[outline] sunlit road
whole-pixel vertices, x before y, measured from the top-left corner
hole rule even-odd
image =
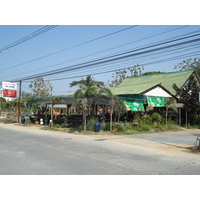
[[[189,153],[178,145],[174,145],[173,141],[173,134],[163,134],[162,139],[159,135],[153,134],[145,134],[129,136],[123,136],[95,135],[87,136],[65,133],[40,130],[35,127],[25,127],[10,125],[0,124],[0,175],[43,175],[47,174],[52,175],[56,174],[61,175],[110,175],[114,174],[119,175],[130,175],[183,174],[200,174],[200,155]],[[185,141],[191,140],[190,143],[193,143],[194,134],[189,134],[185,135],[189,138]],[[200,133],[194,133],[197,135]]]

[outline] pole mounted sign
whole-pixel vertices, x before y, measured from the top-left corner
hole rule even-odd
[[[3,97],[11,97],[16,98],[17,96],[17,83],[3,82],[2,83]]]

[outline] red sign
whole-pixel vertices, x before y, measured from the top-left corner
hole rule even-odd
[[[3,89],[3,97],[12,97],[16,98],[17,96],[17,91],[15,90],[9,90]]]

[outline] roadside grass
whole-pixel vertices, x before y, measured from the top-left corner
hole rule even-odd
[[[56,125],[52,127],[49,126],[41,127],[43,130],[57,131],[69,133],[85,135],[105,135],[103,134],[110,135],[129,135],[145,133],[165,132],[172,131],[178,131],[182,128],[175,124],[159,125],[154,125],[144,124],[140,124],[136,126],[129,124],[123,125],[125,124],[115,124],[115,128],[111,133],[109,130],[109,125],[107,124],[103,126],[102,126],[100,131],[98,132],[94,132],[94,129],[90,128],[90,129],[85,131],[81,129],[83,128],[81,127],[71,128],[66,128],[62,125]]]

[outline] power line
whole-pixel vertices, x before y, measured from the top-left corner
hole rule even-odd
[[[63,64],[71,62],[77,60],[75,61],[88,57],[93,56],[100,53],[108,51],[128,45],[144,40],[157,36],[159,36],[163,34],[167,33],[180,29],[188,27],[188,25],[186,25],[184,26],[172,28],[157,32],[147,36],[140,38],[136,40],[131,41],[118,45],[117,46],[102,50],[103,51],[98,52],[88,55],[82,57],[76,58],[72,60],[65,61],[51,65],[46,67],[42,67],[42,69],[53,67]],[[178,36],[170,38],[172,39],[178,37],[186,36],[186,35],[198,32],[200,31],[195,31],[193,32],[192,32]],[[22,65],[20,64],[21,65],[16,65],[11,67],[11,68],[16,67]],[[9,68],[4,68],[6,69],[2,69],[4,70],[11,69]],[[35,71],[30,71],[33,72],[38,70],[33,70]],[[22,63],[25,64],[27,63]],[[110,35],[109,33],[108,35]],[[160,40],[159,42],[161,42]],[[146,44],[145,46],[147,46]],[[24,74],[26,74],[25,72]]]
[[[182,46],[177,48],[172,51],[171,49],[167,49],[167,51],[161,52],[157,52],[152,54],[152,53],[148,55],[144,55],[142,54],[141,56],[134,58],[136,57],[132,57],[128,59],[120,61],[117,62],[117,66],[119,67],[120,66],[120,62],[122,63],[121,65],[125,65],[125,62],[131,62],[131,65],[133,65],[133,60],[140,58],[147,57],[151,56],[150,60],[154,60],[157,58],[153,57],[152,59],[152,56],[156,55],[160,55],[156,57],[159,58],[160,58],[162,53],[166,54],[167,52],[168,54],[164,56],[174,55],[174,51],[179,51],[175,53],[180,53],[184,51],[185,52],[189,50],[197,48],[199,49],[200,45],[200,44],[193,44],[195,45],[190,45],[189,48],[188,47],[182,47]],[[179,59],[186,56],[195,55],[199,55],[199,53],[200,51],[194,51],[194,52],[182,54],[175,57],[172,57],[173,59],[171,60],[178,59]],[[54,74],[54,78],[47,80],[55,80],[68,79],[65,74],[65,78],[62,77],[64,76],[57,78],[56,79]],[[100,70],[104,70],[108,68],[110,69],[109,63],[103,66],[103,69]],[[84,69],[84,73],[90,73],[90,71],[95,71],[92,69],[88,71],[85,71]],[[80,78],[81,75],[81,71],[77,72],[75,71],[76,75],[78,72]],[[73,75],[72,74],[73,72],[68,73],[68,77]],[[170,56],[170,58],[162,59],[164,60],[168,59],[169,62],[171,58]],[[153,63],[151,64],[156,64],[157,60],[152,62],[155,62]],[[115,64],[116,63],[112,63],[111,65]],[[184,48],[188,48],[186,49]]]
[[[10,44],[0,49],[0,51],[4,51],[14,47],[29,40],[42,34],[58,26],[59,25],[50,25],[52,26],[46,25],[48,26],[45,26],[34,32],[18,40],[17,41]]]
[[[23,63],[9,67],[6,68],[1,70],[2,72],[2,70],[6,70],[20,66],[26,64],[42,59],[56,54],[72,49],[86,44],[93,42],[106,37],[122,32],[130,29],[133,28],[137,27],[139,25],[135,25],[131,26],[127,28],[116,31],[94,39],[78,44],[62,50],[59,50],[59,51],[48,54],[47,55],[36,58],[29,61],[27,61]]]
[[[190,40],[186,41],[182,41],[178,43],[168,45],[169,46],[161,46],[162,45],[166,45],[166,44],[176,42],[181,40],[190,39],[188,38],[199,36],[200,34],[197,34],[189,36],[180,38],[173,40],[168,41],[158,44],[148,46],[148,47],[136,49],[122,53],[111,56],[109,56],[102,58],[86,62],[75,65],[70,66],[66,67],[56,70],[54,70],[26,77],[17,80],[26,80],[35,78],[40,76],[45,77],[43,76],[48,76],[66,72],[68,71],[77,70],[84,68],[87,68],[93,66],[99,66],[103,64],[107,63],[124,59],[135,56],[152,52],[160,51],[160,50],[172,48],[178,46],[185,45],[191,43],[198,42],[200,39],[200,38]],[[160,46],[162,47],[156,47],[159,46]],[[154,48],[154,49],[151,48],[155,47]]]

